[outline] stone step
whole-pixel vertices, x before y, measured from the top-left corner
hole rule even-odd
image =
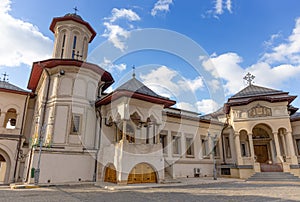
[[[291,181],[295,182],[296,181],[300,182],[300,178],[297,177],[290,173],[278,172],[261,172],[259,173],[255,173],[254,175],[247,179],[247,181],[286,181]]]

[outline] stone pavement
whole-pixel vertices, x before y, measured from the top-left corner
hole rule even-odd
[[[216,178],[218,179],[214,181],[212,177],[202,177],[200,178],[177,178],[175,182],[171,183],[150,183],[138,184],[118,185],[113,183],[103,182],[96,183],[95,186],[97,186],[110,190],[125,190],[136,189],[155,188],[159,188],[168,187],[173,186],[171,187],[182,186],[191,185],[208,184],[217,183],[236,182],[242,182],[246,180],[244,180],[232,178]]]
[[[48,186],[32,189],[15,189],[13,190],[8,187],[0,186],[0,202],[9,202],[14,201],[27,202],[38,201],[36,202],[66,201],[70,202],[89,201],[100,201],[115,202],[132,201],[136,202],[155,201],[204,201],[256,201],[292,201],[290,202],[300,201],[300,183],[294,182],[246,182],[240,179],[220,178],[214,180],[211,178],[181,178],[180,183],[168,184],[144,184],[123,186],[107,183],[101,184],[102,188],[88,183],[74,184],[63,184],[56,186]]]

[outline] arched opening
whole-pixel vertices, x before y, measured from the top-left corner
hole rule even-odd
[[[146,163],[141,163],[136,165],[135,165],[128,176],[128,184],[146,183],[157,183],[157,176],[155,171],[152,167],[152,166]]]
[[[108,182],[115,183],[117,182],[117,175],[115,167],[113,164],[109,164],[105,167],[105,171],[104,182]]]
[[[11,167],[9,156],[4,152],[0,150],[0,184],[7,184],[9,181],[10,169],[10,165]]]
[[[130,121],[129,123],[127,120],[126,125],[125,139],[130,143],[134,143],[135,141],[135,131],[133,126]],[[123,123],[122,121],[120,124],[118,124],[117,134],[118,140],[122,140],[123,130],[124,130]]]
[[[259,124],[255,126],[252,131],[253,135],[253,138],[254,152],[256,159],[257,162],[262,163],[269,163],[272,161],[271,152],[270,154],[271,148],[271,138],[272,131],[270,127],[264,124]]]
[[[241,156],[244,157],[249,157],[250,155],[250,151],[249,140],[247,131],[243,130],[241,131],[240,132],[240,136],[241,152]]]
[[[6,114],[3,127],[7,128],[8,129],[15,129],[16,127],[17,112],[14,108],[10,108],[6,113]]]

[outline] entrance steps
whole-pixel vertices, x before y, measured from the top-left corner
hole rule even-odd
[[[284,172],[258,172],[260,173],[256,173],[246,180],[249,181],[276,181],[293,182],[300,182],[300,178],[290,173]]]
[[[174,178],[166,171],[165,170],[165,175],[163,176],[165,176],[164,180],[160,183],[165,184],[179,183],[182,182],[176,179],[172,179]]]

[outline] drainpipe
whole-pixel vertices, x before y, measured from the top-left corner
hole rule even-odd
[[[98,158],[100,150],[101,139],[102,131],[102,122],[101,107],[102,107],[101,105],[99,110],[96,111],[99,113],[100,123],[99,133],[98,146],[96,154],[95,162],[94,173],[94,181],[95,183],[97,179],[97,175],[98,163],[97,165],[98,161]]]
[[[14,182],[16,182],[17,176],[16,177],[17,173],[17,168],[19,157],[20,152],[21,148],[22,136],[24,124],[25,116],[27,107],[28,97],[29,99],[29,94],[27,94],[24,105],[22,120],[20,134],[18,143],[17,148],[17,153],[15,165],[14,172]]]
[[[42,67],[43,70],[45,70],[47,77],[47,86],[46,97],[43,111],[42,116],[42,126],[39,137],[40,142],[39,149],[38,161],[37,168],[35,170],[35,176],[34,174],[35,180],[35,184],[38,185],[39,183],[40,168],[40,164],[42,149],[42,141],[44,130],[46,129],[45,120],[47,105],[48,100],[49,96],[50,84],[50,75],[48,71],[43,65],[39,63],[40,67]]]

